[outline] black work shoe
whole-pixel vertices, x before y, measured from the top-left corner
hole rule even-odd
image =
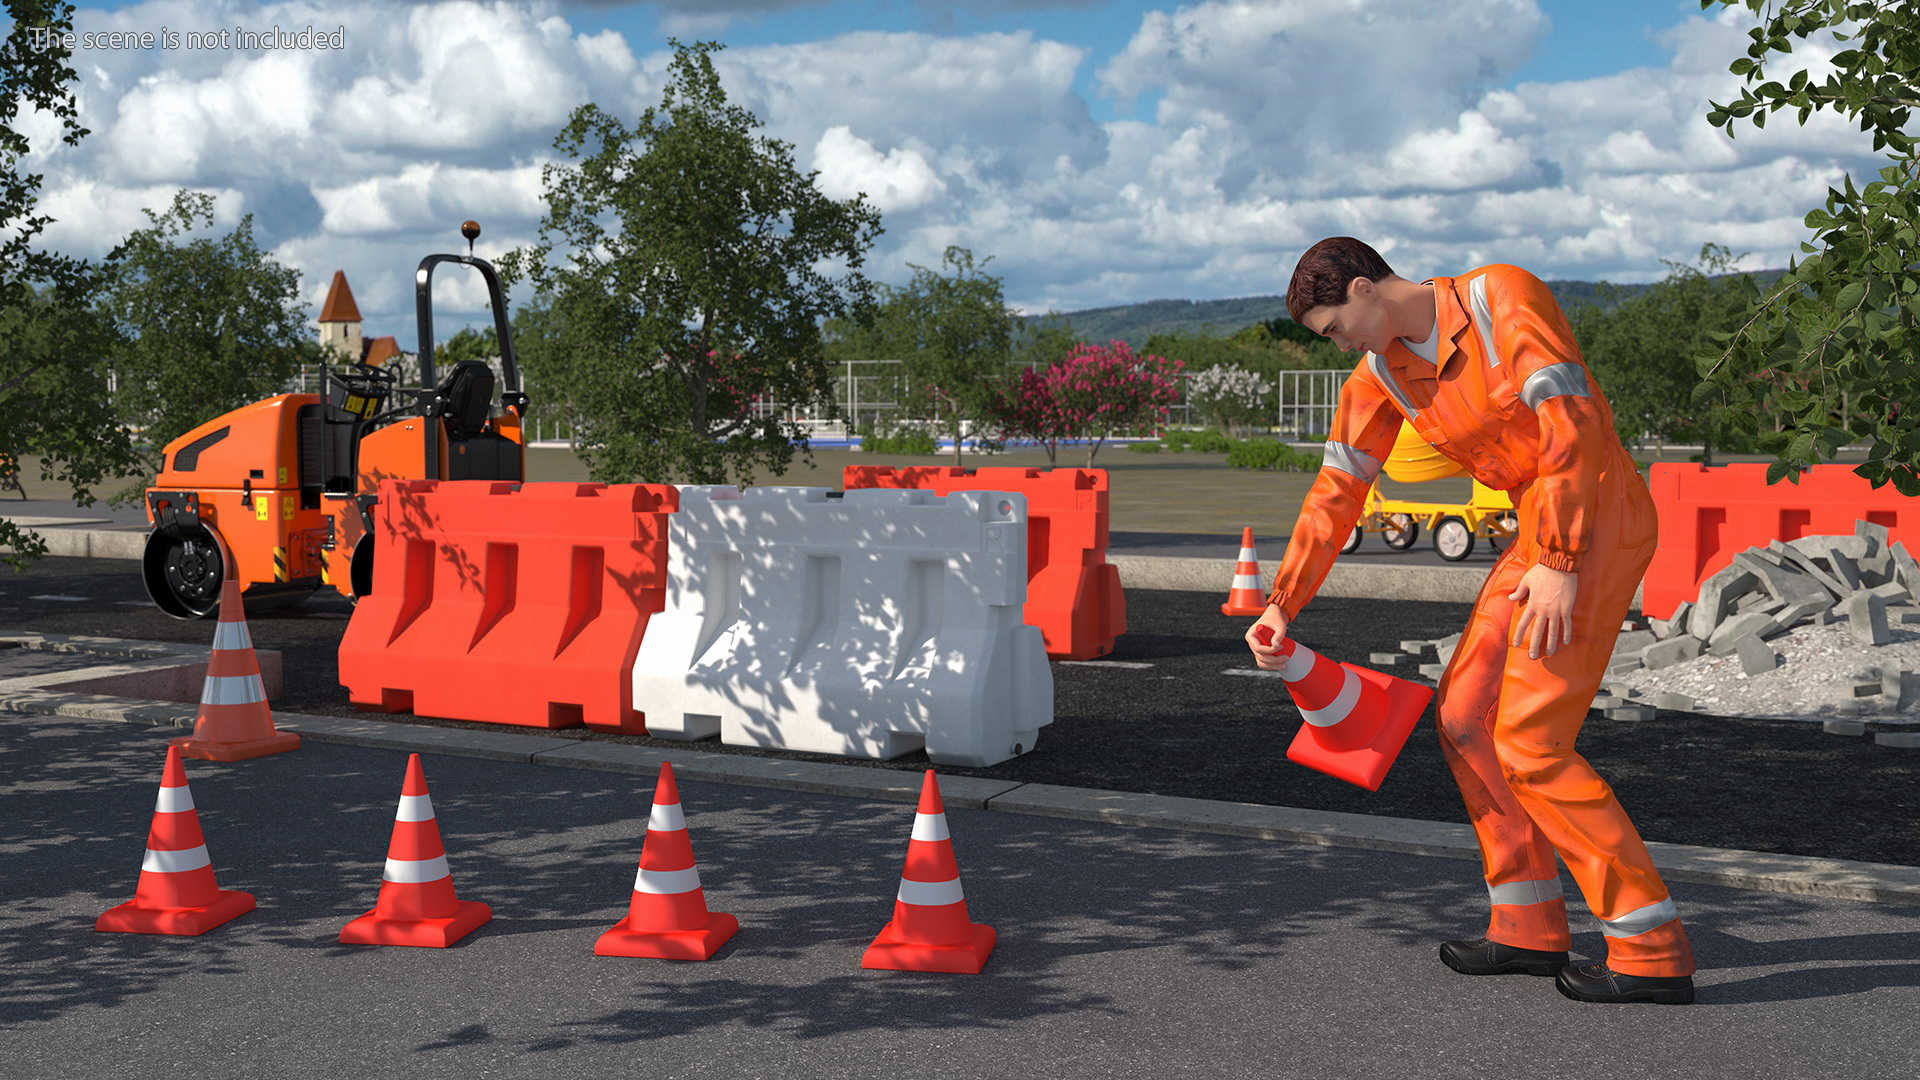
[[[1481,938],[1468,941],[1449,941],[1440,946],[1440,957],[1447,966],[1460,973],[1472,975],[1491,975],[1518,972],[1539,976],[1552,976],[1569,964],[1568,953],[1519,948]]]
[[[1694,1002],[1695,993],[1691,976],[1658,977],[1632,975],[1613,972],[1604,962],[1562,969],[1557,975],[1556,986],[1565,997],[1580,1001],[1602,1003],[1621,1003],[1644,1002],[1667,1004],[1681,1004]]]

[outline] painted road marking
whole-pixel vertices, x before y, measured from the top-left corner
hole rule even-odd
[[[1086,666],[1139,670],[1144,669],[1150,669],[1155,665],[1151,663],[1098,660],[1070,661],[1059,661],[1063,665]]]
[[[87,602],[90,598],[82,596],[74,596],[46,594],[48,595],[37,595],[29,597],[30,600],[37,601],[78,602]]]

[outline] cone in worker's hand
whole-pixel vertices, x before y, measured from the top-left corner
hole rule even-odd
[[[1290,746],[1287,757],[1294,762],[1373,791],[1377,790],[1433,694],[1430,688],[1350,664],[1333,662],[1289,638],[1280,645],[1286,666],[1280,672],[1306,722]],[[1256,631],[1263,645],[1271,643],[1271,628],[1263,626]]]
[[[223,582],[215,637],[193,736],[171,740],[188,756],[223,762],[244,760],[296,749],[301,741],[295,732],[276,732],[243,610],[239,581],[229,578]]]
[[[893,917],[864,954],[863,968],[972,974],[980,972],[997,939],[992,927],[970,922],[934,771],[926,771]]]
[[[396,945],[445,948],[491,919],[491,909],[484,903],[457,899],[418,753],[411,754],[375,909],[345,925],[338,940],[344,944]]]
[[[134,900],[104,912],[95,922],[98,931],[197,936],[255,908],[255,898],[246,892],[221,890],[217,887],[178,749],[170,746]]]
[[[671,764],[663,761],[630,902],[629,915],[597,939],[594,955],[641,957],[686,960],[707,960],[735,933],[739,925],[734,915],[708,912]]]
[[[1234,616],[1261,616],[1268,606],[1266,596],[1261,584],[1261,576],[1251,527],[1244,527],[1238,558],[1228,600],[1221,607],[1222,614]]]

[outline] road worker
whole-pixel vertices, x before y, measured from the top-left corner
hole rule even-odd
[[[1264,614],[1246,636],[1259,668],[1276,671],[1287,627],[1321,585],[1404,421],[1481,482],[1510,494],[1519,516],[1519,533],[1487,577],[1439,686],[1436,708],[1441,746],[1462,793],[1479,844],[1492,911],[1485,937],[1442,944],[1442,961],[1461,974],[1553,974],[1563,995],[1586,1002],[1691,1002],[1694,960],[1677,911],[1640,837],[1608,785],[1575,750],[1575,740],[1610,660],[1619,629],[1656,545],[1657,521],[1651,497],[1614,429],[1610,406],[1582,360],[1566,319],[1545,284],[1522,268],[1497,264],[1419,284],[1397,276],[1373,247],[1338,236],[1318,243],[1300,259],[1288,290],[1288,311],[1298,323],[1364,356],[1344,385],[1320,470],[1305,500]],[[1607,938],[1605,962],[1570,967],[1567,913],[1555,861],[1558,852]],[[1272,646],[1259,644],[1256,629],[1272,627]]]

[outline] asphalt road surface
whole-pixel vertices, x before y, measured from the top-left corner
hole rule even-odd
[[[972,919],[996,927],[1000,941],[980,976],[863,971],[859,955],[888,917],[913,817],[908,806],[688,781],[680,789],[709,908],[738,916],[740,933],[704,964],[592,957],[592,941],[625,912],[653,787],[649,778],[428,755],[425,772],[460,896],[492,905],[495,919],[449,950],[339,946],[338,929],[374,902],[405,759],[399,752],[311,743],[294,752],[232,765],[189,762],[192,794],[222,888],[252,891],[259,909],[195,939],[95,933],[95,916],[132,895],[164,753],[164,733],[109,723],[0,717],[0,1070],[10,1077],[563,1077],[784,1078],[1167,1077],[1462,1078],[1532,1074],[1583,1078],[1915,1076],[1920,1060],[1911,1020],[1920,1003],[1920,909],[1683,885],[1675,889],[1703,967],[1694,1006],[1592,1006],[1562,999],[1545,978],[1457,976],[1437,962],[1435,943],[1484,926],[1485,894],[1473,863],[950,809],[947,814]],[[1604,944],[1575,903],[1575,953],[1595,957]]]
[[[1226,674],[1251,667],[1240,637],[1247,620],[1224,617],[1213,594],[1135,590],[1129,593],[1129,628],[1104,664],[1054,664],[1056,718],[1030,753],[987,769],[942,769],[962,775],[1464,823],[1459,794],[1438,750],[1430,708],[1379,791],[1370,793],[1297,766],[1284,758],[1300,718],[1277,680]],[[1650,723],[1619,723],[1591,713],[1579,748],[1611,782],[1646,840],[1920,866],[1920,752],[1824,734],[1818,724],[1733,719],[1663,711]],[[212,623],[174,621],[147,602],[132,562],[47,558],[25,574],[0,576],[0,627],[206,644]],[[335,650],[352,608],[329,590],[294,608],[249,614],[255,643],[284,652],[286,690],[276,710],[325,715],[360,715],[338,683]],[[1464,604],[1324,597],[1311,604],[1294,627],[1299,640],[1331,657],[1361,663],[1407,639],[1436,639],[1461,629],[1469,608]],[[688,744],[571,730],[559,734],[672,748]],[[920,770],[928,763],[917,753],[870,767]],[[806,754],[778,754],[802,760],[845,761]],[[712,740],[696,744],[702,750],[731,751]],[[454,723],[395,716],[394,722]]]

